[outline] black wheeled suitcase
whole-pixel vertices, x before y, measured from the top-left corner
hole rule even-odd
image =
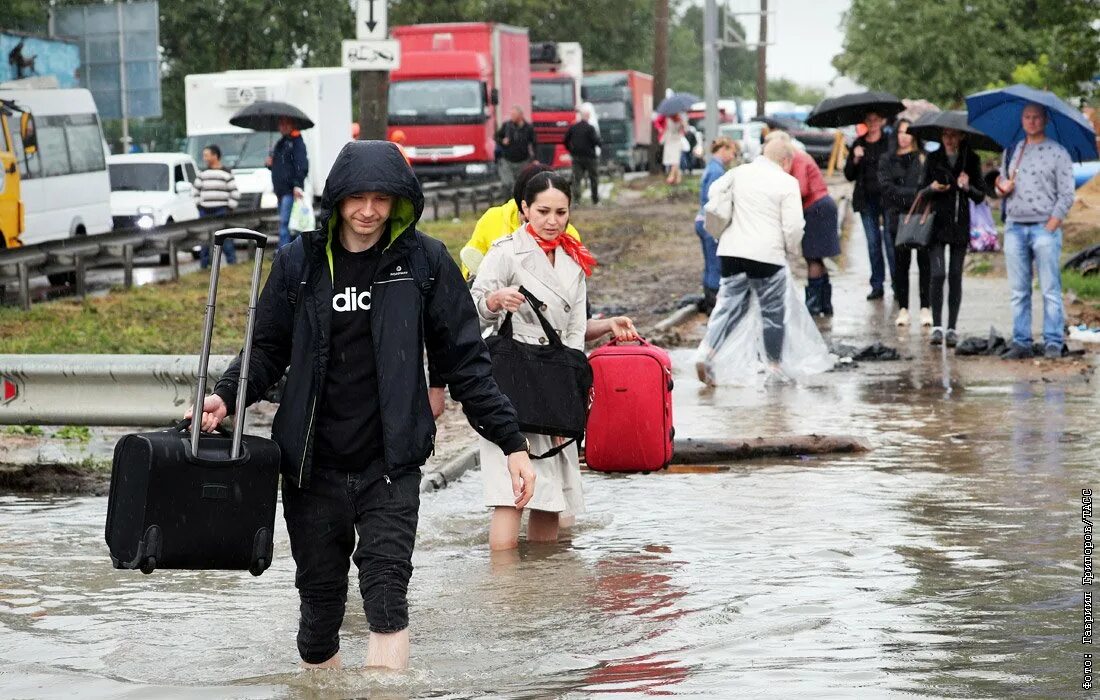
[[[195,433],[189,429],[190,421],[183,421],[169,430],[126,435],[118,441],[114,453],[105,534],[114,568],[138,569],[147,574],[156,569],[196,569],[247,570],[257,577],[271,565],[280,458],[279,446],[270,439],[243,435],[245,419],[244,399],[266,235],[246,229],[225,229],[215,235],[195,405],[201,407],[205,394],[222,246],[227,239],[255,240],[256,248],[237,405],[239,409],[232,434]]]

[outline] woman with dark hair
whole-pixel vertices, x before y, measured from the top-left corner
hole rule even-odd
[[[910,119],[899,119],[895,126],[895,147],[883,154],[878,167],[878,175],[882,200],[885,211],[888,244],[893,246],[897,235],[900,218],[908,213],[924,183],[926,157],[923,153],[919,139],[909,133]],[[909,274],[913,249],[895,246],[895,274],[893,278],[894,295],[899,307],[896,322],[898,326],[906,326],[910,323],[909,304]],[[920,322],[922,326],[931,326],[933,322],[929,298],[930,270],[929,253],[926,248],[916,249],[918,269],[920,312]]]
[[[964,261],[970,239],[970,223],[969,202],[981,203],[985,197],[980,160],[969,146],[964,133],[953,129],[944,129],[941,138],[942,148],[928,156],[925,180],[927,187],[921,193],[931,198],[935,214],[932,242],[929,251],[931,273],[930,294],[933,319],[932,345],[945,344],[953,348],[959,341],[956,327],[962,296],[962,281]],[[948,284],[948,317],[945,331],[942,316],[944,279]],[[945,256],[950,248],[950,262]]]
[[[587,278],[596,266],[596,260],[584,245],[566,233],[571,208],[571,185],[568,179],[550,172],[538,174],[527,183],[522,202],[526,224],[494,243],[481,263],[471,291],[484,328],[498,328],[508,313],[512,314],[513,337],[520,342],[545,346],[549,341],[541,324],[519,288],[523,287],[542,303],[540,311],[568,347],[583,350],[586,334]],[[581,487],[578,452],[574,445],[553,457],[533,462],[537,476],[528,529],[529,542],[556,542],[561,514],[580,514],[585,508]],[[512,486],[507,476],[499,479],[492,466],[506,459],[502,451],[491,442],[481,441],[480,452],[486,505],[494,509],[490,527],[490,549],[498,550],[514,549],[518,543],[522,511],[515,508]],[[529,433],[530,450],[539,455],[561,443],[559,437]],[[622,341],[638,337],[629,319],[612,319],[609,332]]]

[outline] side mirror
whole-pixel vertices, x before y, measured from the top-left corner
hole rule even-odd
[[[192,192],[192,186],[190,182],[181,181],[176,183],[175,188],[176,193],[181,194],[188,194]]]
[[[490,101],[491,105],[495,106],[499,105],[500,101],[499,90],[496,88],[492,88],[490,91]]]
[[[35,123],[33,116],[29,113],[24,112],[20,119],[20,134],[24,152],[31,155],[37,151],[37,137]]]

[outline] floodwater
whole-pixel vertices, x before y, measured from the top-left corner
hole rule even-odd
[[[490,558],[477,473],[424,498],[412,589],[412,670],[394,675],[352,669],[308,674],[296,670],[297,599],[286,537],[280,526],[275,565],[259,579],[236,573],[159,571],[150,576],[111,569],[102,536],[106,499],[0,497],[0,698],[182,698],[631,697],[658,695],[692,698],[1076,697],[1082,690],[1082,564],[1081,489],[1100,489],[1095,463],[1100,397],[1086,373],[1015,379],[994,359],[965,360],[930,350],[919,328],[896,333],[884,306],[865,304],[852,271],[839,292],[834,333],[841,341],[886,339],[914,359],[831,374],[807,385],[706,390],[688,374],[690,351],[677,351],[677,426],[682,436],[707,437],[819,433],[863,436],[875,447],[867,454],[749,462],[710,472],[615,476],[583,475],[590,510],[561,545],[523,548],[514,557]],[[962,330],[983,332],[997,317],[1004,281],[970,280]],[[345,662],[361,666],[368,634],[361,607],[352,602],[342,635]]]
[[[85,697],[477,697],[583,697],[600,694],[700,697],[1060,697],[1079,689],[1082,668],[1080,489],[1097,488],[1094,429],[1100,416],[1094,385],[1083,381],[945,387],[912,379],[939,371],[934,355],[895,369],[842,374],[826,385],[709,391],[681,375],[677,423],[696,436],[819,433],[867,435],[876,449],[863,455],[746,463],[715,473],[583,477],[591,505],[567,543],[522,549],[515,561],[490,559],[477,473],[424,499],[412,592],[413,670],[404,674],[296,672],[296,595],[285,534],[279,533],[275,566],[257,580],[246,574],[160,571],[151,576],[111,570],[102,539],[105,499],[0,498],[0,697],[69,697],[78,687]],[[345,660],[361,664],[368,635],[360,606],[351,604],[344,631]]]

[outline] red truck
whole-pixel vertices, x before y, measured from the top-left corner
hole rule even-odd
[[[582,99],[593,103],[599,123],[602,145],[602,161],[617,163],[628,171],[646,169],[648,161],[648,150],[651,140],[653,105],[653,79],[651,75],[632,70],[587,73],[583,80]]]
[[[441,23],[393,27],[390,34],[401,44],[401,68],[390,75],[388,113],[389,135],[400,129],[406,135],[402,145],[420,179],[475,179],[496,177],[494,133],[507,119],[512,106],[520,106],[526,114],[531,114],[531,87],[528,30],[494,23]]]
[[[538,160],[555,168],[571,167],[571,158],[564,145],[564,136],[569,127],[577,122],[583,74],[583,53],[581,45],[576,42],[538,42],[531,45],[532,111],[531,120],[537,135],[538,145],[536,156]]]

